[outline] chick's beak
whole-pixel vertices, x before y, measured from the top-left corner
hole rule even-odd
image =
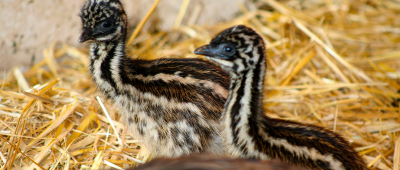
[[[210,45],[207,45],[200,47],[195,50],[194,53],[198,55],[211,56],[209,57],[213,56],[213,51],[212,53],[211,47]]]
[[[82,43],[87,41],[91,39],[92,39],[91,33],[92,34],[89,28],[85,28],[87,29],[84,29],[79,39],[79,42]]]

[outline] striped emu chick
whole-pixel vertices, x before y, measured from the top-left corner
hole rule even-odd
[[[215,155],[203,154],[195,154],[197,155],[184,156],[177,158],[162,158],[156,159],[132,169],[135,170],[308,170],[303,168],[286,164],[276,161],[266,161],[250,159],[221,157]]]
[[[262,159],[277,159],[290,164],[302,166],[314,169],[335,170],[362,170],[367,169],[365,164],[355,150],[339,135],[331,131],[321,127],[279,119],[271,118],[265,115],[262,105],[264,81],[264,77],[266,68],[266,60],[264,43],[262,37],[253,30],[242,25],[227,29],[218,35],[209,44],[195,50],[195,54],[205,55],[211,60],[219,63],[221,67],[230,72],[230,77],[231,81],[228,99],[224,107],[222,118],[224,142],[228,148],[228,152],[235,157],[240,157]]]
[[[217,154],[221,154],[223,150],[220,132],[217,125],[221,116],[224,104],[228,95],[229,80],[227,74],[221,71],[220,67],[206,60],[196,59],[161,59],[153,60],[131,59],[125,55],[125,44],[127,33],[127,17],[119,0],[88,0],[83,6],[80,13],[83,26],[79,42],[91,41],[90,58],[90,73],[98,89],[106,98],[111,100],[120,112],[131,133],[143,142],[143,146],[155,157],[174,157],[196,153],[210,152]]]

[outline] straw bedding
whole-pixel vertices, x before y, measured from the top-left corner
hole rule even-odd
[[[150,32],[143,30],[139,32],[142,25],[137,26],[136,31],[128,43],[129,54],[145,57],[149,59],[163,57],[200,57],[193,54],[195,48],[205,44],[218,32],[232,25],[244,24],[257,30],[266,39],[268,52],[267,86],[264,103],[269,116],[319,125],[335,131],[343,135],[366,161],[371,169],[398,169],[400,158],[400,97],[399,91],[400,63],[400,22],[398,18],[400,11],[400,1],[383,0],[334,1],[328,0],[291,1],[261,0],[245,6],[240,4],[242,11],[231,21],[209,26],[191,26],[181,25],[178,17],[174,30]],[[26,169],[94,169],[112,167],[128,168],[146,161],[152,156],[140,149],[140,142],[127,132],[120,120],[121,116],[107,101],[101,101],[88,72],[88,48],[79,48],[60,43],[55,43],[43,50],[44,60],[23,72],[18,68],[13,69],[0,84],[0,168],[5,169],[9,168]]]

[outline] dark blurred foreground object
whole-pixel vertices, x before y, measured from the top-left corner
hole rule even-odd
[[[213,155],[205,154],[196,154],[198,155],[185,156],[177,158],[162,158],[156,159],[135,168],[130,170],[307,170],[307,169],[285,164],[281,163],[277,161],[263,161],[259,160],[238,158],[234,159],[234,158],[221,157]]]

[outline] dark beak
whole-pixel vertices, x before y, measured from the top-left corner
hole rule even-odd
[[[210,56],[211,57],[214,55],[211,49],[211,46],[210,45],[206,45],[201,47],[200,47],[195,50],[194,53],[198,55]]]
[[[194,53],[198,55],[201,55],[210,57],[210,59],[216,59],[229,60],[230,58],[230,56],[227,56],[221,53],[219,48],[214,48],[209,45],[205,45],[205,46],[200,47],[195,50]]]
[[[88,27],[86,30],[85,28],[79,39],[79,42],[82,43],[87,41],[91,39],[92,39],[91,33],[92,34],[90,30],[89,29]]]

